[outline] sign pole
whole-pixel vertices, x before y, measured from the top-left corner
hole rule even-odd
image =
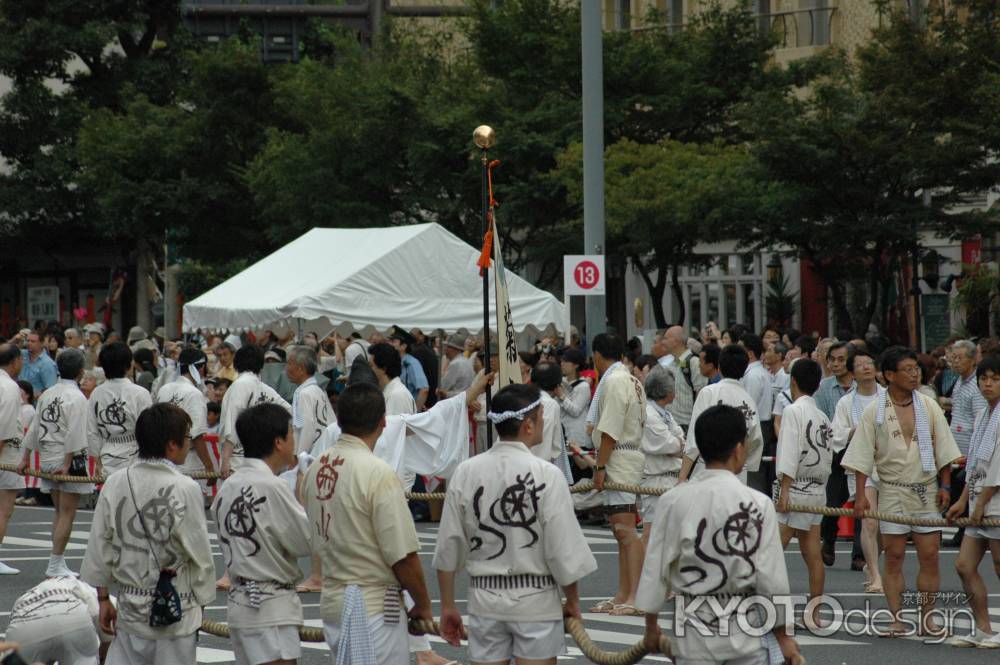
[[[484,238],[490,230],[489,167],[488,150],[495,142],[495,134],[493,129],[483,124],[474,131],[474,142],[481,150],[481,187],[482,209],[482,230]],[[491,372],[490,333],[489,292],[489,271],[487,267],[482,269],[484,333],[484,369],[487,374]],[[493,439],[491,422],[487,419],[485,424],[487,449],[492,447]],[[488,384],[486,388],[485,397],[487,414],[491,409],[492,393],[492,386]]]
[[[591,0],[585,0],[581,6],[582,86],[583,148],[584,254],[605,254],[604,151],[602,17],[601,3]],[[606,302],[603,292],[599,294],[588,294],[586,298],[586,336],[588,343],[598,334],[606,331]]]

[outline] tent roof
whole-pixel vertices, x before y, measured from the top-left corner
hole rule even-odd
[[[184,306],[184,329],[239,330],[301,324],[314,331],[338,327],[386,329],[395,324],[426,329],[481,331],[483,324],[482,282],[476,264],[480,252],[439,225],[427,224],[380,228],[315,228]],[[566,307],[550,293],[537,288],[508,270],[508,289],[516,330],[550,331],[565,328]],[[491,328],[496,324],[492,274],[490,281]]]

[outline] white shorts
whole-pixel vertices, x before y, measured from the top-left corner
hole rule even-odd
[[[469,615],[469,659],[476,662],[489,662],[510,661],[512,657],[531,660],[543,660],[555,658],[566,654],[564,620],[524,622],[511,622]]]
[[[385,624],[381,613],[369,617],[368,625],[376,658],[376,662],[380,665],[410,665],[410,654],[408,646],[408,632],[406,615],[401,613],[399,624]],[[328,622],[324,621],[323,628],[327,644],[333,653],[335,663],[340,634],[340,628],[339,623]]]
[[[879,527],[880,533],[890,535],[905,535],[910,533],[923,534],[928,534],[943,531],[943,526],[913,526],[884,521],[879,521]],[[911,517],[926,519],[941,519],[941,514],[937,512],[922,512],[911,515]]]
[[[5,471],[0,471],[0,490],[21,490],[25,488],[25,477],[13,472]]]
[[[278,660],[295,660],[301,657],[301,644],[297,626],[290,625],[253,628],[231,628],[231,642],[237,665],[258,665]]]
[[[808,531],[814,526],[821,524],[823,516],[818,514],[799,512],[788,512],[784,513],[776,513],[777,522],[798,531]]]
[[[714,660],[692,659],[676,657],[674,661],[676,665],[714,665],[718,664],[731,665],[769,665],[768,649],[763,648],[749,655],[724,661]]]
[[[981,526],[979,527],[969,526],[965,528],[964,535],[967,537],[986,540],[1000,540],[1000,527],[989,527]]]
[[[95,490],[95,485],[88,483],[74,483],[53,481],[45,479],[40,479],[40,490],[42,493],[49,494],[53,491],[57,491],[75,494],[92,494]],[[41,471],[48,473],[55,473],[59,471],[61,467],[54,465],[41,465]],[[104,471],[107,475],[107,470]]]
[[[196,663],[197,642],[195,633],[185,636],[152,640],[132,635],[120,626],[108,652],[105,665],[176,665],[180,663]]]
[[[61,665],[98,665],[100,641],[94,628],[81,628],[64,633],[57,631],[35,641],[29,641],[37,637],[29,634],[34,631],[19,630],[22,625],[14,625],[7,630],[6,639],[19,644],[19,654],[24,661],[29,663],[40,662],[57,662]]]

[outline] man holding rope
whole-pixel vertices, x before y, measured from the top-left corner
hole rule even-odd
[[[762,637],[745,633],[740,626],[747,618],[740,597],[788,597],[789,585],[774,506],[767,496],[742,484],[738,475],[744,467],[747,456],[745,416],[738,408],[719,404],[704,410],[693,424],[701,458],[706,463],[697,480],[677,486],[660,498],[635,605],[645,611],[645,646],[655,652],[661,640],[657,617],[668,594],[675,594],[675,625],[672,654],[676,665],[768,665],[792,660],[799,652],[797,642],[786,634],[781,602],[775,603],[776,621],[773,631]]]
[[[879,480],[878,511],[937,520],[950,503],[951,463],[959,459],[960,453],[941,409],[935,400],[917,391],[920,380],[920,370],[916,355],[912,350],[897,346],[886,349],[879,364],[889,387],[886,396],[865,408],[842,462],[845,468],[856,474],[856,487],[863,488],[868,477],[877,470]],[[906,633],[906,625],[901,621],[902,597],[905,582],[902,571],[907,539],[912,534],[919,564],[917,583],[920,599],[920,634],[938,634],[942,631],[926,615],[934,606],[934,596],[939,590],[939,555],[941,526],[912,526],[882,520],[880,527],[885,549],[885,571],[883,578],[886,599],[895,621],[881,637],[896,637]],[[860,518],[869,507],[865,494],[858,492],[854,514]]]
[[[489,417],[501,438],[492,449],[460,464],[449,485],[432,565],[437,569],[441,598],[441,633],[450,644],[459,645],[463,620],[454,602],[455,573],[466,567],[471,577],[469,592],[469,657],[474,664],[508,663],[513,657],[518,663],[554,665],[558,656],[565,654],[563,617],[581,618],[577,582],[598,567],[575,516],[567,482],[557,467],[533,455],[531,449],[543,443],[543,395],[535,385],[512,385],[503,388],[493,399]],[[560,600],[560,587],[566,596],[565,604]]]
[[[21,421],[21,396],[20,389],[14,377],[18,377],[22,364],[22,353],[14,344],[0,344],[0,463],[17,465],[21,459],[21,443],[24,436],[24,425]],[[0,545],[5,535],[8,521],[12,515],[17,493],[25,487],[24,477],[8,471],[0,471]],[[0,561],[0,575],[16,575],[21,571]]]

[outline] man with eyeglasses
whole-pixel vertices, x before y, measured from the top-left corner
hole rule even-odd
[[[943,413],[935,400],[917,391],[920,381],[920,368],[914,351],[901,347],[891,347],[882,355],[880,366],[888,385],[887,395],[865,408],[843,459],[843,467],[856,475],[856,487],[864,489],[867,478],[877,471],[879,480],[878,511],[937,520],[950,505],[951,464],[961,456]],[[918,630],[923,635],[941,633],[929,614],[940,585],[939,558],[941,527],[904,525],[893,522],[880,522],[885,552],[885,570],[883,581],[886,599],[895,621],[887,630],[887,636],[905,635],[909,628],[900,620],[902,593],[905,583],[902,571],[908,537],[912,535],[919,562],[918,584],[921,624]],[[864,493],[858,492],[854,513],[858,518],[870,507]]]

